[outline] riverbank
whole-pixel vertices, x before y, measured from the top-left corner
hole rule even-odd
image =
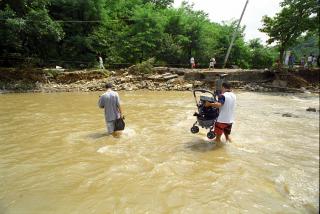
[[[273,92],[308,92],[319,93],[319,69],[305,70],[300,70],[293,72],[281,72],[266,70],[219,69],[212,70],[202,69],[193,69],[158,67],[154,67],[151,72],[145,73],[140,73],[131,68],[116,70],[86,70],[68,71],[61,69],[36,69],[24,70],[4,68],[0,69],[0,93],[29,92],[42,92],[46,93],[55,92],[68,92],[81,91],[85,92],[94,91],[105,91],[104,86],[106,82],[111,82],[115,85],[115,90],[122,91],[120,90],[132,91],[141,89],[155,91],[186,91],[198,88],[205,88],[210,89],[214,87],[214,81],[221,73],[228,74],[226,79],[233,84],[234,88],[250,91]]]

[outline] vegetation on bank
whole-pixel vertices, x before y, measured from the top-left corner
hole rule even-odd
[[[315,46],[309,48],[305,45],[300,45],[306,50],[301,50],[299,57],[299,60],[302,56],[302,52],[304,55],[306,51],[310,51],[307,54],[319,55],[319,38],[320,6],[320,1],[316,0],[284,0],[280,3],[282,10],[273,17],[264,16],[262,22],[263,20],[263,26],[260,30],[265,33],[269,36],[269,40],[267,42],[270,44],[276,42],[278,46],[280,63],[284,62],[285,51],[290,50],[294,50],[302,43],[309,43],[311,41]],[[313,41],[309,39],[313,37]]]
[[[127,67],[153,58],[155,65],[178,67],[187,66],[191,56],[195,57],[197,64],[201,67],[207,67],[211,57],[215,57],[217,66],[221,66],[230,42],[232,33],[235,29],[236,21],[227,22],[220,24],[210,21],[207,14],[201,11],[195,11],[192,6],[184,2],[180,8],[172,8],[173,0],[88,0],[84,1],[72,0],[20,0],[16,1],[2,0],[0,4],[0,62],[0,66],[34,66],[39,67],[59,65],[66,68],[75,67],[95,67],[97,62],[97,55],[100,54],[104,59],[106,67]],[[277,56],[277,47],[282,47],[283,41],[276,47],[266,47],[257,39],[248,42],[244,40],[244,27],[242,27],[238,34],[229,58],[228,65],[237,65],[243,68],[261,68],[270,67]],[[289,7],[296,2],[305,2],[306,0],[285,0],[284,8]],[[307,36],[318,43],[315,35],[311,33]],[[290,18],[290,22],[285,24],[297,25]],[[306,5],[308,10],[313,5]],[[281,23],[275,19],[272,24],[277,22]],[[306,27],[311,30],[312,25]],[[303,39],[298,41],[304,43]],[[277,41],[277,37],[272,41]]]

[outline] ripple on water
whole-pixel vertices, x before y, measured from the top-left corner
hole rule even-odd
[[[97,132],[87,131],[75,131],[77,132],[73,132],[67,133],[63,140],[67,142],[68,143],[74,144],[75,143],[82,143],[87,142],[88,139],[96,139],[101,137],[105,137],[104,132],[101,131]]]
[[[256,154],[260,152],[257,151],[252,149],[241,147],[237,148],[241,151],[248,152],[246,153]]]
[[[107,134],[106,130],[104,129],[97,129],[99,130],[83,131],[79,131],[67,133],[63,140],[67,142],[72,144],[79,143],[88,143],[101,142],[100,139],[105,139],[110,140],[106,142],[110,142],[115,140],[115,138],[111,135]],[[120,138],[118,139],[127,139],[131,138],[136,135],[136,134],[135,130],[129,127],[127,127],[122,133]]]
[[[312,180],[309,175],[308,175],[301,169],[294,168],[290,168],[290,169],[284,172],[275,178],[275,182],[276,188],[281,194],[289,198],[293,206],[301,208],[302,207],[314,213],[319,209],[319,194],[318,196],[319,190],[319,184],[317,179],[312,182],[305,182]]]
[[[127,126],[123,132],[122,131],[122,136],[127,138],[132,137],[134,137],[136,135],[136,131],[132,128],[128,127]]]
[[[114,145],[108,145],[101,147],[98,149],[97,150],[98,153],[104,154],[112,156],[124,155],[127,154],[127,147],[123,146],[120,146],[116,144]]]

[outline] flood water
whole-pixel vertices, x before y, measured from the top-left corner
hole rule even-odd
[[[232,131],[233,143],[223,143],[219,145],[208,143],[205,130],[201,129],[199,134],[191,134],[190,129],[195,120],[193,116],[196,106],[191,92],[159,92],[137,91],[135,92],[119,92],[126,118],[126,129],[120,139],[105,135],[104,112],[97,107],[98,93],[13,94],[0,95],[0,213],[10,214],[37,213],[276,213],[319,213],[319,112],[306,112],[307,107],[319,108],[319,96],[308,94],[267,94],[244,92],[237,92],[236,122]],[[282,117],[286,113],[290,113],[294,117]]]

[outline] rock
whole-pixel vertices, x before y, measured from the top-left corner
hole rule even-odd
[[[310,107],[306,109],[306,111],[315,112],[317,111],[316,108],[314,108]]]
[[[176,79],[171,79],[166,82],[168,83],[171,84],[169,83],[174,83]]]
[[[277,87],[281,86],[280,85],[279,80],[273,80],[272,85],[272,86]]]
[[[279,80],[279,84],[281,84],[278,86],[283,87],[287,87],[288,83],[287,81]]]
[[[189,90],[193,88],[193,85],[188,83],[186,84],[185,85],[184,83],[183,88]]]
[[[251,90],[251,86],[249,85],[245,85],[244,88],[246,90]]]
[[[125,84],[121,84],[120,87],[120,88],[125,90],[129,90],[131,87],[130,83],[123,83]]]
[[[284,117],[292,117],[292,114],[290,113],[286,113],[281,115]]]
[[[147,77],[147,79],[152,80],[158,80],[162,79],[162,75],[158,75],[160,74],[156,75],[151,75]]]
[[[288,83],[287,81],[281,80],[275,80],[272,82],[272,86],[277,87],[287,87]]]
[[[165,74],[161,77],[165,80],[168,80],[173,79],[178,77],[178,75],[176,74],[171,74],[167,75]]]
[[[146,81],[142,81],[140,85],[141,85],[141,88],[146,88],[148,84],[147,83]]]
[[[195,81],[193,85],[196,87],[198,86],[202,86],[204,83],[205,82],[199,81]]]
[[[122,78],[121,77],[119,81],[121,82],[119,83],[124,83],[128,80],[127,79],[123,77]]]
[[[164,73],[168,71],[169,70],[168,67],[155,67],[152,69],[156,72],[160,73]]]
[[[172,73],[180,75],[184,75],[186,71],[185,70],[184,68],[169,68],[169,72]]]
[[[286,113],[282,114],[282,117],[291,117],[298,118],[298,116],[294,115],[291,113]]]

